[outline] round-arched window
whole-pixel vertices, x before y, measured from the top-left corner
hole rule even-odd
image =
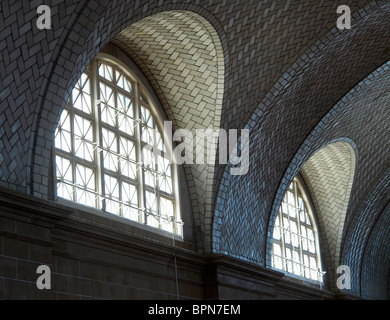
[[[178,208],[176,171],[171,151],[171,146],[164,143],[161,124],[163,120],[156,118],[157,112],[148,92],[138,79],[134,72],[119,61],[97,57],[89,66],[78,81],[61,115],[55,134],[56,193],[58,197],[102,210],[137,222],[173,233],[182,235],[182,224]]]
[[[310,205],[308,196],[302,184],[298,178],[295,177],[285,194],[275,222],[272,243],[272,267],[304,278],[322,282],[323,271],[322,273],[317,230],[313,213]]]

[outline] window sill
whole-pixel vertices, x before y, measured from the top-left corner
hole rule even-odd
[[[289,273],[285,271],[279,269],[273,268],[270,269],[280,272],[284,274],[284,279],[290,281],[304,285],[314,288],[322,290],[324,290],[324,283],[322,283],[319,281],[314,280],[305,278],[304,277]]]
[[[155,241],[184,248],[192,251],[196,251],[196,245],[191,243],[186,242],[182,236],[175,234],[140,223],[91,207],[90,207],[61,198],[57,198],[55,202],[65,207],[73,209],[71,217],[74,220],[84,223],[92,224],[112,230],[113,230],[119,233],[133,235]]]

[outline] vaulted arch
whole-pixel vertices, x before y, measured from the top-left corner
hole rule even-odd
[[[250,129],[250,157],[249,172],[246,176],[234,177],[230,176],[227,168],[221,168],[221,181],[215,211],[213,241],[214,251],[245,259],[261,265],[269,265],[270,255],[268,240],[273,227],[272,221],[277,212],[285,192],[293,178],[312,155],[326,145],[347,136],[346,141],[364,138],[362,131],[373,133],[367,130],[372,122],[365,120],[365,116],[375,117],[375,105],[369,114],[359,105],[359,114],[350,100],[355,100],[356,90],[361,89],[357,84],[371,74],[388,59],[385,55],[374,64],[367,64],[378,53],[377,49],[370,48],[363,39],[370,34],[384,35],[383,30],[390,12],[390,7],[386,4],[379,8],[374,4],[372,11],[368,10],[363,13],[356,13],[353,20],[354,26],[352,32],[342,32],[336,28],[332,30],[303,54],[285,73],[260,102],[255,112],[248,116],[246,121],[242,121],[240,126]],[[370,88],[370,95],[366,95],[368,100],[376,99]],[[355,191],[353,206],[358,202]],[[352,215],[347,214],[346,220],[348,224]],[[232,118],[237,125],[240,118]],[[368,68],[362,73],[362,65]],[[369,172],[370,180],[375,173]],[[363,50],[368,55],[360,55]],[[355,153],[358,147],[354,146]]]
[[[310,192],[318,222],[323,245],[327,249],[323,253],[327,268],[327,279],[329,284],[333,285],[333,290],[336,282],[334,272],[340,264],[340,251],[345,220],[355,173],[356,163],[356,156],[353,148],[349,143],[342,141],[338,141],[328,145],[318,151],[305,163],[300,172]]]
[[[351,271],[351,291],[356,294],[371,298],[383,298],[384,292],[383,285],[387,282],[388,276],[388,264],[384,263],[388,260],[388,242],[390,229],[382,223],[388,222],[390,194],[390,168],[389,167],[373,185],[361,201],[361,205],[358,209],[357,213],[350,222],[345,231],[345,240],[342,247],[341,258],[341,263],[349,267]],[[374,290],[373,283],[382,284]]]
[[[389,299],[389,283],[385,280],[389,279],[390,271],[389,267],[390,263],[390,246],[385,244],[390,244],[390,203],[388,203],[377,220],[370,234],[363,257],[360,276],[361,288],[361,294],[363,298],[370,299],[377,299],[384,300]]]
[[[191,130],[219,128],[222,110],[222,102],[224,87],[226,55],[224,49],[226,42],[223,37],[223,31],[212,15],[199,6],[185,4],[169,5],[160,5],[156,8],[150,8],[139,14],[114,16],[109,5],[94,4],[95,13],[90,19],[96,22],[83,27],[77,19],[70,28],[68,36],[64,40],[63,47],[73,48],[71,57],[66,56],[68,49],[60,53],[53,65],[53,74],[60,74],[64,79],[61,84],[50,78],[46,90],[43,94],[40,109],[37,115],[37,133],[31,140],[31,171],[28,169],[30,193],[36,196],[45,198],[48,194],[47,179],[49,168],[40,164],[50,162],[50,153],[51,143],[45,141],[53,141],[54,130],[60,113],[71,91],[81,74],[99,52],[109,43],[114,44],[130,56],[147,78],[156,93],[169,120],[173,122],[173,129],[183,128]],[[211,164],[185,166],[186,178],[190,192],[191,209],[194,214],[194,220],[199,248],[209,247],[211,230],[213,181],[215,166]],[[73,46],[75,39],[80,39],[80,34],[89,35],[82,46]],[[80,9],[80,16],[88,15],[89,3]],[[123,5],[130,12],[136,3]],[[112,3],[113,9],[118,10],[120,5]]]
[[[216,31],[208,21],[199,15],[189,11],[165,11],[145,18],[125,29],[111,41],[122,49],[138,64],[153,86],[174,129],[186,129],[193,132],[198,129],[208,129],[217,130],[220,126],[224,85],[224,55],[221,41]],[[215,168],[214,163],[185,165],[186,176],[190,191],[191,202],[195,220],[200,248],[210,246],[203,241],[209,241],[211,229],[213,180]]]

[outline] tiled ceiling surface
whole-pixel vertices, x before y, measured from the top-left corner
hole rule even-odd
[[[249,172],[244,176],[230,176],[224,165],[186,170],[188,183],[193,189],[191,204],[199,214],[193,217],[199,227],[198,247],[204,252],[221,252],[260,264],[266,265],[268,241],[279,202],[292,178],[316,151],[336,140],[352,141],[357,155],[354,181],[339,246],[340,261],[350,265],[354,271],[355,293],[370,296],[383,296],[384,289],[376,290],[361,281],[363,272],[375,276],[377,280],[388,283],[389,268],[377,261],[388,261],[389,254],[387,242],[389,231],[375,223],[379,218],[387,221],[385,208],[389,200],[387,170],[389,166],[389,97],[388,68],[378,69],[390,59],[390,4],[386,1],[343,1],[353,12],[352,30],[336,30],[336,1],[218,1],[214,0],[180,1],[141,0],[137,1],[64,1],[52,6],[52,30],[36,29],[36,2],[5,0],[1,3],[0,48],[0,185],[43,198],[47,197],[53,135],[60,112],[76,81],[101,48],[125,30],[140,30],[139,38],[129,33],[126,44],[155,89],[168,116],[180,127],[220,127],[226,129],[251,128],[251,154]],[[180,47],[188,39],[196,45],[185,54],[194,55],[187,59],[173,58],[175,45]],[[204,61],[207,66],[193,80],[185,70],[196,61]],[[164,48],[144,47],[162,42],[155,36],[160,32],[161,36],[173,35],[163,54]],[[176,18],[174,25],[186,24],[187,34],[180,29],[167,32],[169,22]],[[191,12],[185,22],[177,11]],[[168,79],[175,70],[179,72],[177,79]],[[374,256],[374,248],[384,248]],[[166,19],[153,21],[153,16]],[[156,33],[148,33],[154,26]]]

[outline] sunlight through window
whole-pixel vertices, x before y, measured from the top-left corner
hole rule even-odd
[[[296,177],[286,192],[277,216],[275,222],[273,234],[272,257],[272,266],[277,269],[302,277],[321,282],[323,274],[321,266],[318,241],[316,235],[316,229],[313,216],[308,203],[308,196],[304,192],[304,188]]]
[[[141,86],[133,74],[133,78],[116,64],[97,59],[93,61],[77,83],[61,115],[55,134],[55,155],[57,196],[69,200],[88,206],[94,207],[125,218],[173,233],[182,235],[182,225],[176,202],[174,183],[174,166],[166,154],[167,148],[164,144],[148,98],[141,96]],[[148,145],[158,149],[158,154],[144,147]]]

